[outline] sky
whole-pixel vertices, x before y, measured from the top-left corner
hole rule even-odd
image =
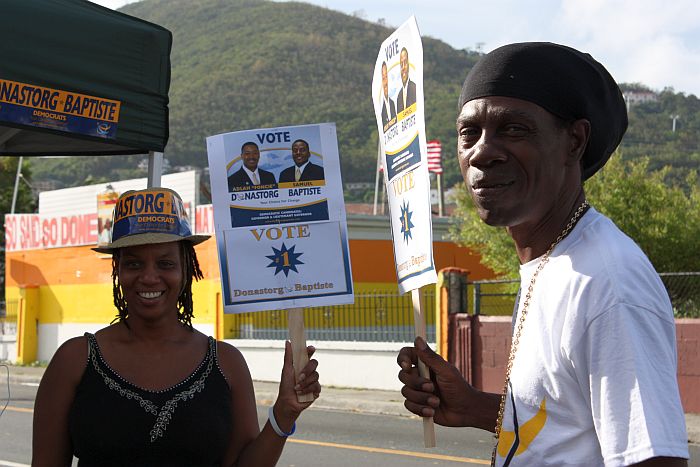
[[[507,43],[527,41],[549,41],[567,45],[589,53],[606,67],[618,82],[632,83],[639,82],[658,92],[669,86],[678,92],[700,96],[700,2],[696,0],[491,0],[487,2],[476,2],[469,0],[307,0],[307,2],[357,16],[375,22],[383,19],[387,26],[398,27],[411,16],[415,14],[422,35],[442,40],[455,48],[477,50],[487,52]],[[91,0],[111,8],[118,8],[134,0]]]

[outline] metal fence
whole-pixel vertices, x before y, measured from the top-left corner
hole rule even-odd
[[[508,315],[512,314],[519,281],[515,279],[495,280],[475,281],[468,284],[468,295],[470,299],[469,307],[472,314],[495,315]],[[676,318],[700,318],[700,272],[686,272],[682,273],[659,273],[669,295]]]
[[[469,312],[474,315],[489,315],[508,316],[512,315],[516,296],[519,284],[518,279],[504,279],[502,280],[485,280],[468,282],[467,287],[468,304]]]
[[[386,290],[375,290],[355,294],[355,304],[350,305],[309,308],[304,310],[304,319],[307,339],[317,341],[406,342],[412,342],[415,335],[411,294],[400,295]],[[467,311],[472,314],[511,316],[518,286],[518,280],[488,280],[467,282]],[[288,335],[287,312],[282,310],[224,316],[224,338],[265,339],[286,339]],[[665,273],[659,274],[670,296],[676,318],[700,318],[700,272]],[[425,288],[423,292],[423,309],[425,313],[427,339],[430,343],[435,341],[435,315],[436,305],[434,288]],[[8,300],[0,318],[0,335],[16,334],[17,300]]]
[[[700,318],[700,272],[688,272],[684,273],[661,273],[660,276],[670,296],[674,312],[675,318]]]
[[[0,303],[0,335],[12,335],[16,334],[17,311],[18,305],[18,300],[7,300],[6,302]]]
[[[411,294],[400,295],[383,290],[366,292],[355,294],[355,303],[350,305],[317,307],[304,309],[304,322],[307,339],[319,341],[401,342],[413,342],[415,335]],[[285,339],[288,335],[286,310],[227,315],[224,322],[226,338],[261,339]],[[426,322],[426,336],[429,342],[435,342],[435,297],[434,290],[423,290],[423,306]]]
[[[410,342],[414,339],[412,301],[409,293],[403,296],[385,291],[372,291],[358,294],[354,305],[320,307],[305,310],[305,326],[309,340],[332,341]],[[472,314],[508,316],[512,314],[519,283],[518,279],[471,281],[467,283],[467,311]],[[670,296],[675,317],[700,318],[700,272],[660,273],[661,278]],[[239,330],[231,329],[229,333],[241,338],[262,339],[283,339],[287,337],[286,312],[281,311],[235,315]],[[433,342],[435,338],[435,291],[429,288],[423,291],[428,340]]]

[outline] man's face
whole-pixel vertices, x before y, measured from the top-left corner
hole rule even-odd
[[[400,60],[401,76],[404,87],[408,81],[409,65],[408,54],[405,49],[400,52]]]
[[[301,166],[307,162],[310,156],[309,149],[305,143],[301,141],[298,141],[293,144],[292,149],[292,156],[294,161],[297,166]]]
[[[382,76],[382,86],[385,98],[388,98],[388,72],[387,67],[384,63],[381,70]]]
[[[245,167],[251,171],[255,171],[257,168],[260,156],[259,149],[254,145],[246,145],[243,147],[243,151],[241,155],[241,158]]]
[[[574,171],[578,169],[570,156],[571,139],[567,130],[552,114],[535,104],[519,99],[503,97],[487,97],[466,102],[457,120],[458,144],[458,160],[465,183],[482,220],[489,225],[511,227],[524,224],[536,226],[554,212],[561,203],[556,202],[571,196],[572,192],[581,190],[580,177],[576,180]]]

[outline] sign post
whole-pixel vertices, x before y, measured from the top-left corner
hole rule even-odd
[[[292,308],[288,310],[288,325],[290,340],[292,346],[294,373],[297,381],[302,368],[309,362],[307,350],[304,322],[303,308]],[[313,394],[297,394],[297,398],[299,402],[312,402],[314,399]]]
[[[429,176],[427,166],[427,150],[424,117],[423,74],[423,53],[420,35],[415,18],[411,17],[382,43],[374,69],[372,88],[372,96],[379,133],[384,179],[388,197],[399,293],[412,292],[416,336],[426,338],[426,327],[420,287],[437,282],[432,249],[432,229]],[[424,420],[424,439],[426,447],[435,447],[435,440],[433,420],[427,416]],[[429,379],[429,371],[422,361],[418,365],[420,375]]]

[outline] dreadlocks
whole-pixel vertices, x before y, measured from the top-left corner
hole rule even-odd
[[[189,241],[179,241],[183,267],[183,285],[179,295],[177,305],[178,309],[177,314],[178,320],[187,326],[192,329],[193,306],[192,293],[192,286],[193,280],[199,280],[203,278],[203,274],[200,268],[194,247]],[[112,323],[117,321],[123,322],[128,326],[126,319],[128,316],[128,306],[121,287],[118,274],[120,255],[120,248],[113,251],[112,260],[112,271],[113,293],[114,304],[118,312]]]

